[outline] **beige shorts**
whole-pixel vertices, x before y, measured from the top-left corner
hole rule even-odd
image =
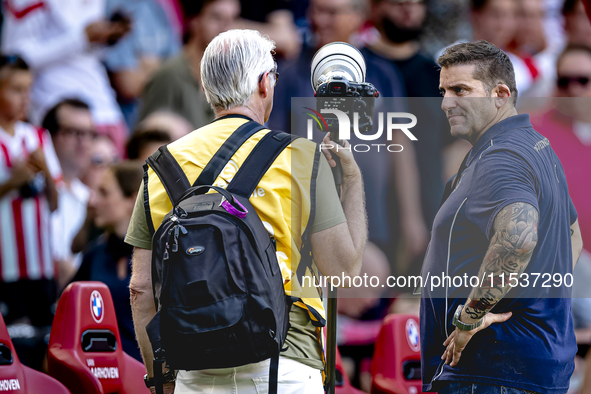
[[[219,394],[223,393],[242,394],[268,394],[268,379],[270,360],[264,361],[234,368],[214,369],[195,371],[179,371],[176,380],[174,394]],[[321,370],[313,368],[291,359],[280,357],[279,362],[278,385],[278,393],[285,394],[298,394],[302,393],[311,394],[324,394]]]

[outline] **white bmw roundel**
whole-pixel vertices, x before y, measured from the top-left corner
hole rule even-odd
[[[94,321],[98,323],[102,322],[104,315],[104,306],[103,299],[99,291],[95,290],[91,294],[90,299],[90,303],[91,313]]]
[[[420,350],[419,331],[418,325],[414,319],[408,319],[406,323],[406,334],[409,345],[413,351],[417,352]]]

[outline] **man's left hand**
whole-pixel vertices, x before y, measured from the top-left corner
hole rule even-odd
[[[441,359],[445,360],[445,364],[449,363],[453,368],[459,362],[462,352],[475,333],[488,328],[491,324],[503,322],[509,319],[513,313],[510,312],[499,314],[488,313],[482,318],[484,319],[483,324],[471,331],[464,331],[460,330],[456,327],[454,331],[445,341],[443,345],[447,347]]]

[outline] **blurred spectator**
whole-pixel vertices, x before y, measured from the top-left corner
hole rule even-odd
[[[115,307],[121,338],[123,350],[134,358],[141,361],[141,357],[135,336],[129,299],[129,282],[131,275],[131,258],[133,247],[123,242],[135,203],[137,194],[143,176],[142,163],[127,161],[111,166],[101,181],[94,205],[96,212],[95,221],[97,225],[107,231],[91,245],[85,253],[82,264],[72,281],[99,281],[104,283],[109,287]]]
[[[93,141],[88,152],[89,158],[89,164],[86,170],[80,174],[80,179],[91,191],[95,192],[98,188],[104,173],[109,166],[115,162],[119,161],[119,156],[113,142],[109,137],[102,135],[98,135]]]
[[[419,123],[413,130],[422,137],[415,141],[417,164],[419,169],[420,189],[420,201],[424,219],[422,225],[430,229],[432,222],[439,207],[440,199],[443,192],[443,162],[442,151],[446,148],[460,147],[459,151],[465,153],[468,149],[461,141],[452,146],[453,141],[444,115],[440,108],[441,99],[426,99],[432,97],[440,98],[439,87],[439,70],[435,62],[421,51],[420,40],[426,19],[428,3],[421,1],[393,1],[377,0],[372,3],[372,18],[381,36],[370,48],[370,52],[385,59],[397,67],[401,71],[409,99],[409,112],[414,114],[419,119],[430,119],[428,123]],[[401,208],[394,219],[400,223],[400,231],[409,247],[411,258],[415,259],[416,264],[412,264],[411,271],[417,275],[423,251],[427,242],[425,233],[421,230],[416,229],[417,225],[414,217],[408,215],[409,211]],[[460,163],[463,156],[460,152]],[[459,167],[459,161],[455,169]]]
[[[88,187],[81,182],[79,178],[87,169],[90,163],[89,149],[96,134],[88,104],[76,99],[67,99],[62,101],[49,110],[43,121],[43,127],[47,129],[51,135],[53,144],[62,169],[62,179],[57,185],[59,197],[59,208],[51,215],[52,255],[60,268],[58,284],[60,288],[67,284],[79,266],[82,256],[73,254],[71,248],[72,240],[83,225],[86,214],[86,208],[90,192]]]
[[[165,131],[157,129],[149,130],[136,132],[127,143],[127,157],[131,160],[136,160],[142,163],[162,145],[172,142],[169,134]]]
[[[2,51],[19,53],[30,66],[35,76],[31,93],[32,99],[30,118],[33,124],[39,125],[48,110],[63,99],[70,97],[78,97],[90,105],[95,126],[98,132],[110,135],[116,143],[119,149],[123,148],[127,130],[103,65],[99,62],[99,47],[114,43],[130,29],[129,24],[124,22],[110,22],[105,20],[105,5],[103,0],[71,0],[66,3],[56,0],[47,0],[42,2],[6,0],[2,3],[5,11],[5,18],[2,37]]]
[[[237,20],[233,28],[257,30],[264,34],[268,35],[271,39],[275,41],[276,47],[275,51],[278,55],[288,59],[296,58],[299,53],[301,48],[301,40],[294,22],[294,17],[290,9],[290,3],[295,3],[295,1],[285,0],[267,1],[269,0],[240,0],[241,10],[241,18]]]
[[[109,50],[104,60],[107,69],[111,74],[111,82],[117,94],[117,98],[129,129],[133,129],[138,113],[138,104],[136,99],[140,95],[145,84],[163,61],[177,54],[181,47],[180,37],[176,36],[164,7],[167,3],[156,0],[106,0],[107,14],[117,17],[119,15],[131,19],[133,23],[131,32],[124,37]]]
[[[545,10],[543,0],[518,0],[516,32],[509,47],[526,61],[528,56],[533,56],[543,51],[547,46],[544,30]]]
[[[473,35],[473,40],[485,40],[506,51],[509,45],[516,35],[518,24],[517,14],[518,10],[518,2],[514,0],[471,0]],[[529,68],[527,64],[518,56],[510,52],[506,52],[514,66],[517,88],[520,95],[525,94],[533,82],[533,74],[535,71]]]
[[[532,123],[538,132],[548,138],[553,149],[561,161],[568,183],[570,196],[577,210],[584,247],[588,248],[591,244],[591,205],[588,200],[591,193],[591,185],[588,181],[588,172],[591,165],[591,47],[579,45],[568,46],[557,61],[557,90],[555,104],[555,108],[532,118]]]
[[[363,174],[368,213],[369,239],[384,249],[392,249],[391,226],[386,215],[391,199],[387,191],[391,178],[396,184],[396,192],[402,211],[408,214],[410,224],[405,228],[409,230],[409,239],[421,249],[427,244],[427,231],[423,223],[419,199],[418,173],[414,158],[414,148],[402,133],[393,133],[391,143],[404,145],[404,154],[394,154],[384,151],[380,153],[369,154],[361,152],[355,154],[356,160]],[[313,97],[314,93],[310,83],[310,64],[316,50],[328,43],[335,41],[349,42],[366,20],[367,5],[365,0],[311,0],[308,16],[313,35],[313,46],[305,46],[299,58],[280,69],[280,73],[289,77],[280,79],[275,91],[274,108],[267,125],[274,129],[297,131],[306,129],[294,124],[296,117],[290,121],[292,97]],[[366,49],[362,49],[366,64],[366,81],[373,83],[383,97],[390,97],[389,101],[378,99],[374,113],[401,110],[405,107],[404,100],[400,98],[405,96],[403,84],[398,69],[386,60],[379,57]],[[352,134],[351,143],[361,142]],[[386,135],[376,142],[386,143]],[[391,108],[394,102],[398,108]]]
[[[591,46],[591,22],[586,14],[584,5],[581,0],[566,0],[563,7],[564,25],[567,35],[567,40],[569,44],[579,44]]]
[[[21,323],[41,327],[51,326],[53,315],[51,306],[55,300],[55,273],[50,251],[50,212],[57,208],[58,198],[54,180],[60,176],[60,169],[49,135],[44,131],[22,121],[27,111],[32,75],[22,58],[15,56],[0,56],[0,301],[2,314],[7,325]],[[31,359],[28,354],[18,353],[22,362],[40,370],[44,349]],[[17,339],[13,338],[18,349]]]
[[[206,100],[200,84],[200,61],[206,47],[215,36],[231,28],[239,16],[240,6],[238,0],[202,0],[204,1],[186,2],[185,17],[187,21],[187,40],[181,54],[168,62],[159,69],[146,85],[142,94],[142,106],[139,117],[140,122],[153,112],[160,110],[167,110],[179,114],[190,122],[194,128],[198,128],[213,120],[213,112]]]
[[[90,188],[90,195],[86,209],[86,217],[82,226],[72,241],[71,248],[73,254],[82,252],[90,243],[103,233],[103,230],[97,227],[94,222],[95,214],[95,205],[94,201],[100,185],[105,173],[111,165],[119,160],[116,148],[110,138],[106,136],[99,135],[93,142],[89,152],[90,160],[90,164],[81,178],[82,182]]]
[[[174,141],[188,134],[195,129],[193,127],[184,117],[169,111],[161,110],[152,113],[139,123],[137,125],[135,131],[136,133],[144,130],[159,129],[167,132],[173,141]]]

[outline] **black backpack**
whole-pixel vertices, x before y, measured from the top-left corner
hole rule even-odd
[[[153,236],[152,263],[152,286],[157,313],[146,327],[154,352],[154,368],[156,389],[161,390],[162,379],[161,367],[163,363],[176,370],[192,370],[235,367],[271,358],[269,381],[269,393],[277,393],[278,358],[289,328],[289,313],[292,301],[285,293],[280,268],[277,261],[275,240],[269,234],[248,199],[262,177],[284,148],[293,140],[291,135],[281,132],[271,131],[257,144],[225,190],[211,185],[236,151],[248,138],[265,127],[251,120],[238,128],[224,143],[206,166],[193,186],[165,145],[148,159],[144,169],[152,168],[164,186],[173,206]],[[216,193],[206,193],[213,188]]]

